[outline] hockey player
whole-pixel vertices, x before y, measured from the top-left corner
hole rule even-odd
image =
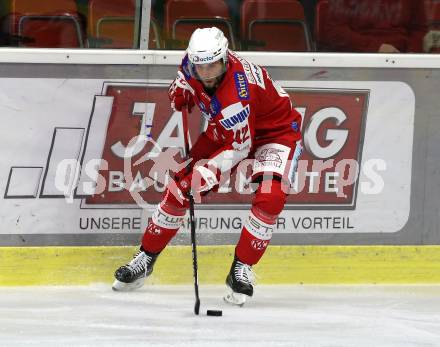
[[[133,290],[142,286],[146,277],[150,275],[157,257],[175,235],[182,224],[188,205],[187,197],[190,192],[197,194],[206,192],[217,186],[221,174],[236,167],[243,159],[254,158],[252,178],[258,185],[249,214],[243,226],[226,283],[230,291],[224,298],[228,302],[240,305],[253,295],[254,275],[252,268],[262,257],[271,239],[277,218],[285,205],[286,195],[283,185],[289,186],[294,173],[296,161],[301,152],[301,116],[293,108],[288,95],[269,75],[265,69],[242,58],[228,48],[228,41],[219,29],[214,27],[195,30],[191,37],[187,51],[180,66],[177,77],[170,86],[169,93],[172,108],[179,111],[185,106],[190,109],[197,104],[208,123],[207,129],[201,134],[191,150],[192,166],[189,174],[179,173],[169,185],[144,234],[140,249],[129,263],[116,270],[113,289],[119,291]],[[203,158],[204,165],[196,165]]]

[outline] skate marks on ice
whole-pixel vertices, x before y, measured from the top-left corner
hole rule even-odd
[[[440,286],[257,286],[253,297],[241,308],[223,302],[226,286],[201,286],[201,316],[193,316],[193,286],[161,286],[148,284],[138,291],[125,293],[115,292],[107,285],[64,287],[0,287],[0,340],[2,346],[168,346],[349,346],[437,346],[440,340]],[[206,309],[223,309],[223,317],[206,317]]]

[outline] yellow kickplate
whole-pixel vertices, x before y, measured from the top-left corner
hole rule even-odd
[[[440,246],[270,246],[263,258],[255,268],[258,278],[258,283],[267,284],[361,284],[432,283],[440,283]],[[113,280],[113,273],[117,267],[128,262],[138,247],[104,247],[0,247],[0,286],[41,285],[80,285],[101,282],[110,284]],[[192,265],[191,246],[170,246],[165,249],[158,259],[153,274],[148,281],[153,284],[192,284]],[[224,282],[233,258],[234,246],[198,246],[199,274],[201,284],[220,284]]]

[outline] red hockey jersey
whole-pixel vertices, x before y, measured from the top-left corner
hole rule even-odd
[[[292,147],[301,137],[301,116],[293,107],[288,95],[278,83],[272,80],[265,69],[242,58],[234,52],[229,51],[227,69],[223,78],[213,96],[208,95],[200,81],[192,77],[188,66],[189,62],[187,54],[183,59],[180,68],[192,90],[193,99],[200,109],[203,116],[207,119],[208,124],[205,134],[212,141],[218,144],[218,149],[209,156],[214,161],[215,166],[223,172],[231,168],[237,164],[259,146],[268,143],[277,143]]]

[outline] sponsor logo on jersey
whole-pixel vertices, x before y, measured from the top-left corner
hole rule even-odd
[[[233,128],[236,125],[243,122],[249,117],[250,113],[250,106],[246,105],[241,111],[235,114],[230,117],[220,120],[220,122],[223,126],[224,128],[229,129]]]
[[[231,60],[236,61],[238,60],[241,64],[245,73],[246,76],[249,83],[254,84],[256,84],[256,82],[252,74],[250,64],[247,60],[237,55],[233,52],[230,53]]]
[[[258,66],[252,63],[251,64],[251,70],[252,74],[255,78],[257,85],[261,87],[263,89],[265,89],[265,82],[264,82],[262,69]]]
[[[240,100],[248,100],[249,98],[249,90],[247,80],[245,74],[241,72],[236,72],[234,75],[235,85],[237,90],[238,96]]]
[[[285,151],[273,148],[267,148],[260,152],[260,153],[256,158],[257,162],[258,160],[262,166],[268,166],[268,165],[277,167],[279,168],[282,164],[283,163],[280,155],[278,154],[284,152]]]
[[[240,58],[240,61],[243,67],[244,71],[249,83],[254,84],[256,84],[256,82],[252,74],[251,69],[249,62],[248,62],[244,59]]]

